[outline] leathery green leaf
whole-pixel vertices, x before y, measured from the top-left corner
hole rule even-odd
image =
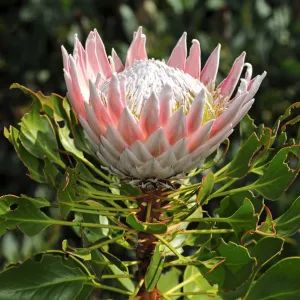
[[[183,286],[183,292],[188,293],[190,292],[194,293],[198,293],[198,295],[192,295],[186,296],[187,299],[192,300],[196,300],[200,298],[204,300],[214,299],[217,300],[221,300],[221,298],[220,297],[216,295],[217,291],[216,286],[211,286],[207,280],[203,276],[198,268],[194,266],[187,266],[185,270],[184,275],[183,282],[187,283]]]
[[[142,222],[138,220],[135,214],[131,213],[131,214],[127,216],[126,221],[131,227],[139,231],[154,234],[161,234],[166,232],[167,231],[167,227],[165,224],[161,223],[152,223]]]
[[[66,172],[65,177],[61,183],[60,188],[59,186],[57,194],[59,205],[60,211],[62,215],[62,216],[67,217],[67,216],[71,210],[73,203],[79,200],[84,200],[87,198],[84,196],[75,194],[77,190],[76,187],[77,173],[70,169]]]
[[[293,146],[284,148],[279,151],[272,160],[263,175],[256,181],[250,185],[249,189],[254,189],[264,196],[266,198],[270,200],[274,200],[278,199],[281,195],[290,185],[296,177],[300,170],[300,145],[295,145]],[[288,164],[291,159],[296,159],[297,163],[294,169],[291,169]]]
[[[85,283],[90,282],[94,278],[89,274],[85,273],[73,259],[66,259],[60,256],[44,254],[41,261],[35,261],[31,259],[26,260],[24,263],[9,268],[0,273],[0,300],[24,300],[28,299],[35,300],[64,299],[74,299],[79,294]]]
[[[257,262],[257,264],[256,268],[258,269],[268,262],[268,261],[281,252],[283,248],[284,240],[280,238],[266,236],[259,240],[255,246],[249,249],[249,252],[251,256],[256,258]]]
[[[164,293],[171,289],[172,289],[177,286],[180,282],[179,280],[182,272],[178,269],[174,267],[169,270],[169,271],[162,273],[158,282],[157,285],[158,290]],[[175,300],[179,298],[179,296],[172,296],[172,300],[173,298]]]
[[[42,159],[46,156],[53,162],[64,168],[64,164],[61,159],[58,150],[58,146],[55,131],[48,116],[39,114],[40,106],[38,102],[34,100],[32,107],[32,111],[24,115],[21,121],[20,140],[22,144],[26,149],[29,152],[36,157]]]
[[[103,256],[105,256],[107,260],[108,260],[119,269],[123,272],[128,273],[128,269],[123,263],[120,259],[108,252],[101,249],[100,248],[100,252],[101,252]]]
[[[42,212],[39,208],[45,206],[49,206],[45,202],[45,205],[37,203],[31,201],[29,197],[19,197],[9,195],[0,197],[1,212],[0,219],[0,235],[6,232],[6,228],[11,229],[15,229],[17,225],[26,235],[32,236],[37,234],[52,224],[52,220]],[[55,221],[53,219],[53,224]]]
[[[217,257],[223,257],[223,263],[219,263],[215,268],[211,269],[203,268],[200,264],[199,267],[202,274],[205,274],[205,278],[211,283],[218,284],[220,289],[227,291],[235,289],[243,284],[251,275],[254,267],[256,263],[254,258],[250,257],[248,250],[244,247],[236,244],[232,242],[227,243],[222,240],[219,246],[214,254]]]
[[[249,199],[245,198],[242,205],[234,214],[227,218],[228,223],[230,224],[238,238],[239,238],[247,231],[255,229],[259,218],[257,214],[255,214],[253,205]]]
[[[237,194],[225,197],[220,204],[220,208],[216,212],[220,219],[219,228],[229,228],[228,223],[234,230],[236,235],[239,239],[247,231],[256,229],[258,221],[258,215],[255,211],[253,203],[258,202],[258,200],[253,196],[251,192],[242,192]],[[259,204],[259,212],[262,210]],[[228,224],[223,224],[227,222]]]
[[[40,159],[36,157],[26,150],[20,141],[19,136],[20,133],[19,130],[11,126],[10,126],[9,130],[5,128],[4,130],[4,134],[7,139],[12,143],[16,152],[18,156],[22,161],[23,163],[27,168],[29,172],[31,178],[41,183],[46,183],[47,181],[43,173],[44,162]]]
[[[270,142],[272,131],[268,128],[264,128],[264,129],[261,135],[257,136],[254,132],[248,139],[241,147],[239,151],[231,163],[229,167],[226,171],[224,175],[233,178],[241,178],[245,176],[249,171],[255,160],[258,156],[257,151],[263,147],[266,149]]]
[[[24,94],[29,95],[34,100],[38,100],[46,113],[48,116],[52,117],[58,121],[65,120],[66,122],[67,116],[67,115],[63,107],[63,102],[64,98],[56,94],[51,94],[51,96],[46,96],[44,95],[40,92],[35,92],[17,83],[13,83],[10,88],[13,89],[17,89],[21,90]]]
[[[288,210],[283,214],[281,216],[274,220],[274,224],[276,229],[276,232],[278,236],[283,236],[283,237],[292,235],[299,231],[300,227],[300,213],[299,215],[300,209],[300,195],[292,204]]]
[[[251,287],[248,294],[244,300],[261,300],[265,299],[280,300],[295,300],[299,299],[300,291],[299,279],[300,269],[300,257],[290,257],[282,260],[268,269]]]
[[[205,203],[213,188],[214,184],[214,175],[212,172],[208,172],[206,176],[202,179],[202,183],[199,189],[199,191],[197,197],[197,203],[200,205],[206,204]]]
[[[159,249],[159,246],[156,246],[154,253],[151,259],[151,262],[147,270],[145,277],[145,285],[147,290],[151,292],[155,288],[158,281],[161,275],[163,268],[164,262],[164,258],[161,253]]]

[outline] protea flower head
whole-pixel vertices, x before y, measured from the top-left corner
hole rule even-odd
[[[112,172],[125,177],[143,181],[150,180],[167,180],[187,173],[201,165],[206,157],[213,153],[226,138],[232,133],[234,128],[248,111],[254,102],[253,98],[266,74],[259,75],[252,79],[252,66],[245,62],[245,51],[236,59],[228,75],[220,84],[216,85],[216,79],[219,63],[220,45],[217,46],[201,70],[200,43],[194,39],[187,58],[186,33],[182,35],[172,52],[167,63],[163,60],[149,59],[146,50],[146,38],[140,26],[128,50],[125,66],[113,48],[111,56],[107,57],[104,45],[97,31],[90,32],[84,48],[75,34],[74,54],[70,56],[62,46],[65,79],[68,91],[68,97],[90,143],[100,159]],[[244,67],[246,70],[244,78],[240,78]],[[238,90],[233,94],[239,82]]]

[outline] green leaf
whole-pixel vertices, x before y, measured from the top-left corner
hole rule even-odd
[[[176,236],[176,238],[182,236],[186,237],[185,238],[184,245],[194,246],[195,247],[204,246],[208,244],[211,240],[212,238],[212,234],[204,234],[190,233],[188,236],[184,235],[180,235],[180,233],[179,232]],[[196,228],[194,229],[199,230],[211,230],[214,226],[215,223],[213,222],[199,222]]]
[[[223,175],[233,178],[242,178],[248,173],[256,159],[265,151],[268,146],[270,142],[272,131],[268,128],[264,128],[262,134],[258,136],[256,133],[252,133],[248,139],[241,147],[237,154],[231,162],[229,167]],[[263,146],[265,150],[258,154],[257,153]]]
[[[92,259],[90,262],[90,264],[92,268],[96,274],[99,279],[101,278],[104,272],[111,274],[118,275],[124,275],[124,272],[122,271],[112,262],[101,252],[97,249],[97,250],[92,251]],[[126,278],[118,277],[116,280],[127,290],[131,292],[135,291],[134,290],[134,285],[131,279],[130,278]],[[128,271],[125,265],[126,270]],[[111,255],[110,258],[111,260]]]
[[[76,167],[75,169],[79,179],[84,181],[87,182],[98,184],[104,182],[100,180],[95,177],[90,171],[81,161],[77,161]],[[104,189],[102,190],[107,190],[100,186],[98,185],[97,188],[99,190]]]
[[[139,231],[154,234],[161,234],[166,232],[167,231],[167,227],[165,224],[161,223],[151,223],[143,222],[139,221],[134,213],[132,213],[126,218],[126,222],[133,228]]]
[[[249,189],[254,189],[264,196],[266,198],[270,200],[274,200],[278,199],[281,195],[290,185],[296,177],[299,172],[300,168],[300,145],[295,145],[293,146],[284,148],[279,151],[272,160],[270,164],[264,173],[259,179],[249,186]],[[291,169],[288,164],[288,163],[292,158],[296,158],[298,160],[297,165],[295,169]]]
[[[199,191],[197,197],[197,202],[200,206],[201,205],[205,204],[208,197],[211,193],[212,190],[214,186],[214,175],[211,171],[207,173],[207,174],[202,180],[201,187],[200,185]]]
[[[300,228],[300,195],[292,204],[288,210],[283,214],[281,216],[274,220],[274,223],[276,230],[277,235],[283,237],[290,236],[296,233]]]
[[[33,198],[25,197],[19,197],[9,195],[0,197],[0,205],[1,209],[0,222],[0,235],[6,232],[6,228],[11,229],[15,229],[17,225],[26,235],[32,236],[37,234],[46,228],[50,225],[55,223],[55,220],[53,220],[43,213],[39,208],[47,205],[40,204],[40,200],[35,201],[29,200]]]
[[[65,150],[69,153],[73,155],[77,158],[83,161],[87,161],[86,160],[82,151],[79,149],[78,148],[75,142],[75,139],[70,137],[71,130],[66,124],[62,127],[58,127],[58,133],[60,141]]]
[[[33,102],[32,111],[28,113],[22,118],[21,122],[20,139],[22,144],[26,149],[29,152],[36,157],[42,159],[46,156],[53,162],[64,168],[65,166],[61,159],[58,150],[58,146],[55,131],[47,115],[40,115],[39,111],[40,107],[39,102]]]
[[[159,246],[156,246],[154,253],[151,259],[151,262],[147,270],[145,277],[145,286],[147,290],[151,292],[155,288],[157,283],[160,278],[163,268],[164,262],[164,258],[165,258],[162,254],[159,249]]]
[[[221,289],[226,291],[235,289],[244,283],[251,275],[253,271],[255,264],[255,259],[250,256],[247,249],[232,242],[226,243],[222,240],[214,255],[218,257],[224,257],[224,262],[219,264],[212,270],[205,268],[204,269],[199,266],[202,274],[205,274],[205,278],[210,282],[218,284]]]
[[[62,105],[63,99],[62,97],[56,94],[52,94],[51,96],[46,96],[44,95],[40,92],[35,92],[17,83],[15,83],[10,86],[10,89],[15,89],[13,88],[19,89],[25,94],[29,95],[34,100],[38,100],[41,104],[46,111],[47,111],[49,116],[59,121],[62,120],[66,120],[67,118],[66,112],[64,110]],[[52,110],[46,109],[48,108],[45,109],[45,106],[51,109]]]
[[[207,280],[206,280],[197,267],[193,266],[187,266],[185,270],[184,275],[183,282],[187,283],[183,286],[183,292],[186,293],[200,293],[197,295],[192,295],[186,296],[187,299],[192,300],[196,300],[200,298],[204,300],[208,300],[213,299],[220,300],[221,298],[217,296],[213,296],[217,293],[217,291],[216,287],[212,287]]]
[[[265,265],[268,261],[281,252],[283,248],[284,240],[280,238],[274,237],[267,237],[269,236],[261,238],[254,247],[249,249],[249,252],[251,256],[256,258],[257,262],[257,264],[256,268],[258,269]]]
[[[121,195],[132,196],[140,196],[142,194],[141,190],[137,187],[130,184],[124,182],[124,183],[121,184],[120,189],[120,193]]]
[[[226,197],[221,201],[220,208],[216,212],[220,218],[219,222],[224,222],[229,223],[232,228],[235,232],[237,238],[241,238],[241,237],[245,232],[256,229],[257,224],[259,216],[255,212],[254,207],[250,199],[255,199],[250,192],[244,192]],[[221,228],[229,228],[227,226]]]
[[[108,228],[90,228],[86,229],[83,229],[87,232],[88,232],[89,241],[94,242],[95,242],[108,236],[110,231]],[[104,224],[108,225],[109,223],[108,218],[105,216],[82,213],[83,222],[89,223],[100,224]]]
[[[299,277],[300,271],[300,257],[290,257],[280,261],[267,270],[251,287],[249,292],[245,299],[248,300],[261,300],[265,299],[280,300],[298,300],[300,293]]]
[[[128,269],[123,263],[120,259],[108,252],[101,249],[100,250],[103,256],[105,256],[108,261],[109,261],[119,269],[123,272],[128,273]]]
[[[55,165],[54,165],[46,156],[44,160],[45,164],[43,171],[45,176],[46,179],[47,177],[47,182],[54,188],[60,184],[62,177],[62,175]]]
[[[250,136],[254,132],[256,131],[257,127],[255,124],[253,119],[247,114],[241,121],[240,124],[240,134],[242,138],[243,141],[247,140]]]
[[[270,209],[266,206],[265,207],[266,217],[264,223],[263,221],[257,229],[257,231],[265,233],[269,235],[275,235],[276,233],[276,229],[275,231],[273,219]]]
[[[89,285],[84,285],[81,290],[79,294],[78,294],[74,300],[88,300],[91,293],[93,289],[93,286]]]
[[[238,238],[242,238],[240,237],[246,232],[255,229],[258,221],[259,216],[255,214],[254,208],[250,200],[246,198],[245,198],[243,203],[242,205],[234,214],[227,218],[228,223],[230,224]]]
[[[274,237],[264,237],[258,241],[253,247],[250,247],[249,252],[251,256],[256,258],[257,264],[255,268],[255,272],[252,275],[244,284],[233,291],[227,292],[221,292],[219,293],[223,300],[234,300],[238,299],[243,298],[249,289],[252,283],[252,279],[262,267],[268,263],[271,259],[278,255],[282,251],[282,247],[284,242],[283,239],[278,238]]]
[[[291,120],[287,121],[286,122],[286,123],[282,125],[281,123],[292,115],[293,111],[293,110],[298,109],[300,108],[300,102],[296,102],[289,106],[283,115],[280,116],[276,122],[273,129],[274,134],[276,135],[281,124],[281,130],[284,131],[286,130],[287,125],[293,125],[300,121],[299,116],[300,115],[296,113],[296,117]]]
[[[48,207],[50,206],[50,202],[46,199],[42,197],[39,197],[33,198],[23,194],[21,194],[21,197],[24,199],[28,200],[38,208]],[[12,196],[13,197],[19,198],[20,197]]]
[[[85,200],[87,196],[78,195],[77,190],[77,174],[74,170],[68,169],[65,175],[65,177],[62,181],[58,190],[57,194],[60,211],[62,216],[66,218],[75,202],[81,200]]]
[[[182,272],[178,269],[174,267],[175,268],[171,268],[169,271],[162,273],[158,282],[157,285],[158,290],[164,293],[178,285],[180,283],[179,279],[180,277]],[[179,298],[179,296],[172,296],[172,300],[173,298],[175,300]]]
[[[69,245],[67,240],[63,240],[62,243],[62,250],[65,252],[70,254],[83,260],[87,260],[87,261],[91,260],[91,253],[89,249],[85,248],[74,248]]]
[[[23,163],[28,169],[31,178],[41,183],[46,183],[47,181],[43,173],[44,162],[36,157],[26,150],[22,144],[21,143],[19,137],[19,130],[11,126],[10,127],[8,131],[5,127],[4,132],[5,136],[13,145],[16,152],[18,156],[23,162]]]
[[[47,254],[45,254],[40,262],[37,262],[31,259],[27,260],[23,263],[17,266],[13,266],[0,273],[0,300],[24,300],[28,299],[33,300],[66,299],[73,299],[79,294],[85,283],[91,281],[92,277],[91,275],[85,273],[73,260]]]

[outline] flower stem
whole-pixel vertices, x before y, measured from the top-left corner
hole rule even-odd
[[[137,260],[141,261],[138,266],[137,277],[138,281],[141,285],[136,294],[136,299],[143,300],[160,300],[160,295],[156,287],[151,293],[146,287],[144,280],[154,252],[156,245],[157,241],[157,237],[155,235],[145,232],[138,232],[138,241],[136,251]],[[139,208],[140,208],[139,212],[135,215],[140,222],[145,222],[152,223],[155,218],[158,222],[162,213],[153,210],[161,208],[160,190],[151,191],[151,192],[145,191],[144,193],[144,197],[137,198]]]
[[[91,251],[102,247],[108,244],[113,243],[118,240],[124,238],[124,237],[123,233],[122,235],[120,235],[110,239],[103,242],[101,242],[92,246],[89,247],[90,252]]]
[[[123,226],[118,226],[106,224],[98,224],[94,223],[78,222],[69,221],[57,220],[46,220],[42,222],[44,223],[55,224],[65,226],[80,226],[85,227],[102,228],[106,228],[118,230],[131,230],[133,229]]]
[[[250,190],[252,187],[252,185],[247,185],[249,186],[244,186],[239,188],[233,189],[228,191],[220,192],[218,190],[214,193],[208,197],[208,200],[218,197],[230,195],[234,194],[239,192],[246,191]]]
[[[200,234],[220,234],[225,233],[223,234],[235,232],[234,231],[233,229],[212,229],[210,230],[188,230],[180,232],[180,234],[189,234],[193,233]]]

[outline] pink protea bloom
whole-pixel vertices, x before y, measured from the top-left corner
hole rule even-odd
[[[201,165],[206,157],[213,153],[226,138],[232,133],[234,128],[249,110],[254,102],[253,98],[266,74],[259,75],[252,79],[252,66],[245,62],[245,51],[236,59],[229,74],[219,85],[215,85],[219,62],[220,44],[214,50],[201,71],[200,44],[194,39],[187,58],[186,33],[182,35],[172,52],[168,62],[148,58],[145,46],[146,38],[141,27],[134,34],[133,40],[128,50],[125,67],[113,48],[111,56],[107,57],[104,45],[97,31],[90,32],[84,48],[75,34],[74,54],[70,56],[62,46],[65,79],[68,91],[68,97],[90,143],[100,159],[110,170],[119,175],[144,181],[148,179],[163,180],[187,173]],[[245,77],[240,79],[244,67],[246,67]],[[232,96],[239,81],[240,81],[236,94]]]

